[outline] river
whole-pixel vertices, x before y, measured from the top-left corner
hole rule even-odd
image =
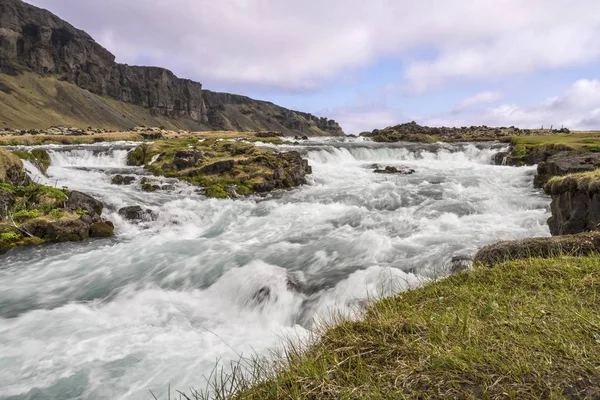
[[[380,144],[358,139],[323,138],[304,142],[299,146],[278,146],[301,151],[314,169],[308,185],[259,197],[230,200],[207,199],[185,184],[162,179],[169,190],[146,193],[138,185],[116,186],[109,182],[115,174],[143,176],[144,169],[125,166],[128,143],[104,143],[86,146],[48,146],[52,160],[47,179],[31,171],[38,181],[88,193],[107,204],[103,215],[116,224],[116,238],[14,250],[0,258],[0,399],[151,399],[150,390],[164,398],[168,385],[185,390],[191,386],[202,389],[217,360],[226,364],[242,355],[267,354],[287,336],[306,335],[318,320],[327,319],[332,310],[350,312],[369,300],[418,286],[431,277],[446,274],[452,255],[474,254],[479,247],[499,240],[548,235],[549,198],[533,188],[534,167],[492,166],[492,156],[507,147],[499,143],[461,144]],[[158,219],[137,224],[123,220],[117,212],[119,208],[137,204],[156,212]],[[407,166],[417,171],[411,175],[373,174],[373,164]]]

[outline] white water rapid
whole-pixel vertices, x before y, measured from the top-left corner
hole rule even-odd
[[[531,185],[535,169],[491,165],[492,156],[503,149],[500,144],[377,144],[361,140],[324,139],[305,142],[300,146],[279,146],[301,151],[314,169],[309,185],[260,197],[232,200],[205,199],[189,186],[163,178],[160,183],[167,190],[148,193],[140,191],[141,168],[125,167],[126,152],[132,144],[120,143],[79,146],[48,146],[52,160],[45,183],[86,192],[106,203],[104,215],[116,224],[116,238],[14,250],[0,257],[0,399],[150,399],[150,391],[165,399],[168,385],[185,391],[188,387],[204,388],[205,380],[219,358],[226,366],[241,355],[266,354],[287,335],[302,335],[312,328],[315,318],[326,318],[331,309],[348,311],[370,298],[392,294],[420,284],[431,274],[447,273],[449,261],[454,254],[473,254],[479,247],[498,240],[550,235],[547,225],[549,199]],[[121,219],[116,210],[138,204],[157,213],[157,221],[135,224]],[[412,175],[373,174],[373,165],[405,165],[417,171]],[[116,173],[138,177],[132,186],[114,186],[109,182]]]

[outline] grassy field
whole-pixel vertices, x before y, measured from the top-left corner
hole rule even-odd
[[[596,257],[560,257],[549,259],[529,259],[505,263],[492,268],[480,267],[373,304],[360,321],[343,321],[324,330],[319,338],[301,353],[291,345],[274,370],[259,363],[254,364],[254,376],[243,378],[239,372],[218,385],[217,398],[250,399],[408,399],[446,398],[479,399],[596,399],[600,394],[600,259]],[[205,393],[195,393],[187,397],[204,398]]]
[[[511,137],[510,141],[515,150],[512,152],[516,155],[523,155],[529,152],[541,149],[550,148],[564,148],[565,150],[586,151],[600,151],[600,131],[575,131],[570,134],[545,135],[535,136],[519,136]]]

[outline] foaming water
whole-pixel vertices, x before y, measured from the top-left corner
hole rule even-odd
[[[168,384],[183,389],[192,386],[201,388],[218,358],[224,363],[255,352],[265,354],[288,335],[306,335],[316,320],[326,319],[332,311],[353,315],[366,301],[421,285],[434,275],[447,273],[449,260],[455,254],[472,254],[481,246],[498,240],[547,235],[548,198],[531,187],[535,167],[517,168],[491,165],[492,156],[506,147],[499,144],[379,144],[359,139],[325,138],[277,148],[299,151],[308,158],[314,172],[308,185],[292,190],[238,200],[205,199],[192,187],[167,179],[147,176],[142,168],[125,166],[126,152],[133,146],[127,143],[48,147],[52,161],[47,178],[29,173],[54,185],[88,192],[106,203],[105,216],[116,222],[116,238],[14,250],[1,258],[0,283],[0,398],[73,399],[148,398],[148,390],[164,395]],[[117,212],[119,207],[140,205],[158,214],[157,220],[136,224],[122,219]],[[412,175],[373,174],[374,165],[406,165],[417,171]],[[145,176],[166,189],[152,193],[141,192],[139,180]],[[132,186],[113,186],[109,181],[117,173],[138,178]]]

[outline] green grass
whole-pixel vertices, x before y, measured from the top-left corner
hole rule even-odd
[[[583,192],[592,193],[600,192],[600,169],[596,169],[596,170],[578,173],[574,173],[561,176],[553,176],[548,182],[546,186],[546,191],[549,193],[556,194],[575,189]]]
[[[542,135],[522,136],[515,136],[509,139],[513,148],[511,154],[511,158],[515,161],[523,161],[527,164],[523,159],[533,153],[548,151],[600,151],[600,131],[581,131],[568,134]]]
[[[558,257],[549,259],[527,259],[500,264],[494,268],[480,267],[374,303],[359,321],[341,321],[327,328],[303,351],[291,344],[275,365],[254,360],[250,362],[252,373],[242,374],[238,367],[233,375],[220,375],[212,380],[217,399],[417,399],[440,398],[481,399],[592,399],[600,394],[600,259],[596,257]],[[209,391],[192,393],[188,398],[207,398]]]

